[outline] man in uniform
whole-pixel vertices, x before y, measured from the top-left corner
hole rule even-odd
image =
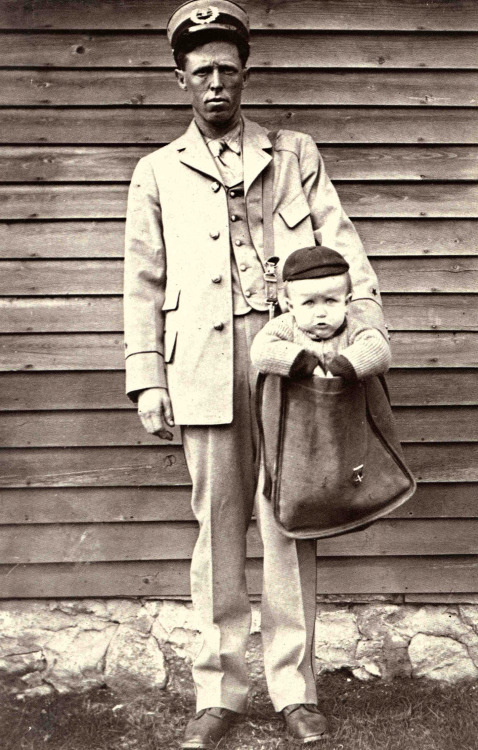
[[[256,479],[254,473],[255,429],[251,399],[253,373],[248,354],[252,340],[268,319],[264,275],[266,186],[273,176],[273,224],[274,254],[280,258],[279,273],[288,255],[298,248],[322,243],[339,251],[349,263],[354,295],[348,312],[385,333],[376,278],[353,226],[345,214],[313,140],[303,133],[280,130],[272,141],[265,129],[241,115],[241,97],[248,82],[249,20],[243,8],[228,0],[193,0],[179,7],[168,22],[168,35],[176,61],[178,86],[189,95],[194,117],[185,135],[139,161],[131,181],[127,218],[125,278],[125,332],[127,392],[135,402],[146,431],[165,437],[168,426],[180,423],[186,459],[193,483],[192,506],[200,527],[191,565],[192,598],[201,623],[203,644],[193,668],[198,710],[187,726],[183,748],[214,748],[239,712],[245,711],[248,689],[245,650],[250,627],[250,607],[246,584],[246,533],[253,509]],[[268,502],[259,494],[255,506],[264,546],[262,629],[266,678],[274,709],[283,714],[289,734],[305,744],[323,735],[327,723],[318,708],[314,671],[314,633],[316,598],[316,550],[314,542],[285,538],[276,527]]]

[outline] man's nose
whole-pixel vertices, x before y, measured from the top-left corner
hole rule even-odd
[[[210,80],[210,88],[213,90],[219,90],[223,88],[222,80],[221,78],[220,71],[217,69],[213,69]]]

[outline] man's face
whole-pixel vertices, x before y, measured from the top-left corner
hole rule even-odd
[[[192,105],[198,124],[209,128],[221,130],[238,120],[243,88],[247,85],[248,71],[242,65],[237,47],[234,43],[223,41],[212,41],[196,48],[186,55],[185,70],[176,70],[176,76],[181,89],[189,91]]]
[[[287,304],[300,329],[315,339],[326,339],[331,337],[344,321],[346,313],[346,307],[350,298],[348,291],[348,279],[346,275],[291,281],[287,283]]]

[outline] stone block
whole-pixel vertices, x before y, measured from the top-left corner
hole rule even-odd
[[[325,671],[331,671],[345,667],[358,667],[355,656],[356,647],[360,637],[355,616],[352,612],[346,609],[332,610],[328,608],[319,608],[316,623],[316,646],[315,651],[319,673]]]
[[[112,624],[104,623],[103,630],[82,630],[78,628],[70,628],[54,634],[45,645],[44,651],[47,662],[47,668],[44,677],[50,683],[60,692],[68,692],[74,690],[85,690],[104,684],[103,671],[103,666],[105,655],[111,640],[118,626]]]
[[[33,671],[37,673],[46,669],[46,660],[42,651],[35,651],[25,653],[13,654],[6,655],[0,659],[0,673],[21,676]]]
[[[449,637],[428,635],[420,633],[411,638],[408,652],[412,668],[412,674],[416,677],[424,677],[434,680],[440,680],[452,683],[465,679],[476,679],[478,675],[478,670],[469,655],[466,646]]]
[[[164,656],[155,637],[151,635],[147,636],[143,635],[129,625],[124,624],[119,626],[109,646],[104,667],[104,680],[109,687],[120,693],[127,693],[152,688],[164,688],[167,681],[167,674]]]

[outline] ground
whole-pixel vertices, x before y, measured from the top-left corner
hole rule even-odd
[[[363,683],[344,672],[322,677],[317,684],[321,705],[331,720],[331,735],[326,739],[308,747],[326,750],[478,750],[478,684],[469,682],[454,686],[409,679],[402,679],[391,682],[376,681]],[[140,695],[120,696],[104,688],[78,695],[71,694],[22,699],[4,694],[0,707],[0,725],[2,729],[2,750],[155,750],[175,750],[179,749],[185,722],[194,709],[194,700],[191,690],[184,690],[184,685],[177,680],[166,690],[157,690]],[[233,729],[218,750],[296,750],[297,744],[287,741],[281,718],[273,712],[263,683],[254,684],[249,711]]]

